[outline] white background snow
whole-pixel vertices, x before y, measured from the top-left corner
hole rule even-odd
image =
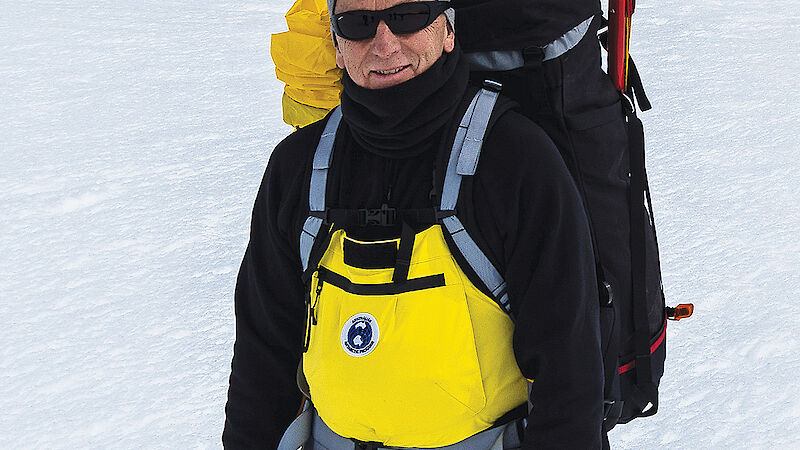
[[[291,129],[280,121],[281,90],[269,54],[269,35],[285,29],[284,15],[291,0],[209,2],[197,0],[138,1],[0,0],[0,412],[0,448],[219,448],[234,332],[232,298],[236,272],[247,241],[251,206],[270,151]],[[670,326],[668,359],[659,415],[616,428],[610,437],[616,449],[800,448],[800,165],[796,130],[800,117],[800,4],[795,0],[760,1],[638,1],[632,48],[655,108],[645,115],[650,171],[668,303],[695,302],[695,317]]]

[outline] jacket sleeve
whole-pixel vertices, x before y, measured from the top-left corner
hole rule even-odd
[[[298,198],[289,198],[296,185],[286,178],[302,178],[282,174],[276,159],[281,150],[279,145],[269,163],[256,199],[252,217],[250,239],[238,275],[235,292],[236,338],[232,362],[225,423],[222,439],[225,448],[275,448],[287,426],[297,414],[301,401],[301,395],[296,383],[296,372],[301,355],[305,313],[298,250],[292,237],[296,212],[291,209],[300,203]]]
[[[542,130],[517,114],[508,114],[509,120],[499,120],[484,147],[490,151],[481,155],[481,163],[489,176],[476,177],[475,197],[493,212],[477,226],[493,230],[483,230],[478,234],[500,236],[499,241],[487,245],[497,251],[495,257],[504,272],[510,300],[517,317],[513,345],[518,364],[524,376],[532,381],[530,397],[533,407],[528,419],[523,448],[600,449],[603,403],[603,376],[599,326],[599,303],[594,271],[594,259],[588,223],[580,196],[555,146]]]

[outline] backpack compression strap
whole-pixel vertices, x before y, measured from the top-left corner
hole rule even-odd
[[[310,214],[304,223],[300,238],[300,254],[304,273],[307,269],[312,249],[324,219],[325,211],[325,202],[327,178],[331,160],[336,133],[342,117],[341,108],[337,107],[332,112],[321,136],[314,155],[309,191],[309,204]]]
[[[443,187],[440,208],[443,224],[460,252],[475,273],[489,290],[497,303],[506,313],[511,314],[510,304],[506,290],[506,283],[502,276],[478,246],[455,214],[455,210],[463,176],[471,176],[475,174],[489,120],[499,94],[500,84],[488,80],[483,84],[492,90],[484,88],[476,94],[461,121],[451,150]]]

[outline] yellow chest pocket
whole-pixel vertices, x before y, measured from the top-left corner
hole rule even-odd
[[[450,254],[439,226],[435,225],[419,233],[415,238],[407,279],[392,283],[394,268],[370,268],[356,267],[345,262],[345,243],[367,246],[395,241],[364,243],[349,239],[343,230],[335,231],[311,283],[311,300],[307,334],[308,348],[303,357],[303,368],[314,404],[320,416],[330,428],[342,436],[394,446],[417,447],[450,445],[491,426],[497,417],[525,401],[525,381],[520,374],[511,350],[512,323],[506,314],[491,300],[471,285]]]

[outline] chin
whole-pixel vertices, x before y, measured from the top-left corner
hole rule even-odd
[[[406,81],[407,81],[412,78],[408,78],[408,79],[401,80],[389,82],[387,82],[371,83],[368,89],[373,89],[373,90],[389,88],[401,84]]]

